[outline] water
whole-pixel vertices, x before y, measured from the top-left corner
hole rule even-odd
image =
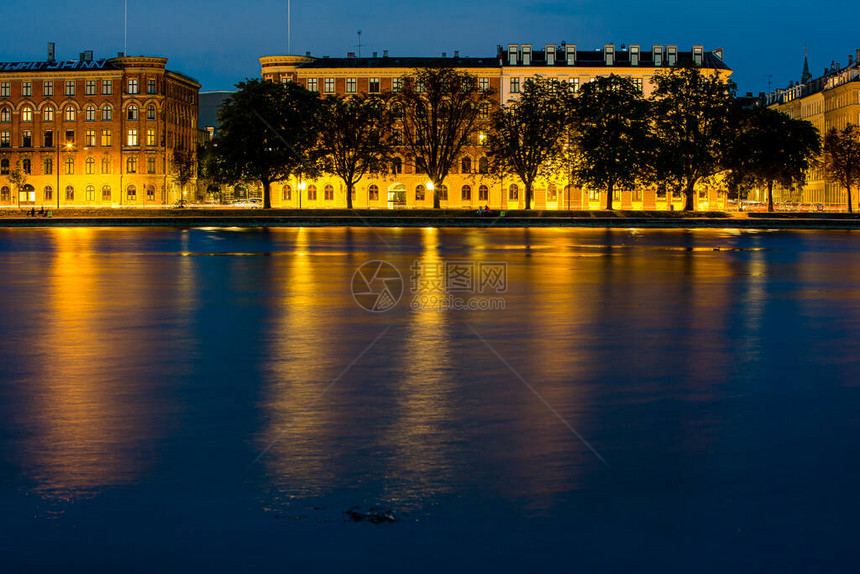
[[[855,571],[860,463],[860,253],[857,233],[690,231],[351,229],[82,229],[0,230],[0,511],[0,565],[3,571],[142,572],[236,571],[359,572],[399,571],[596,572]],[[412,310],[412,274],[444,262],[506,263],[506,292],[489,293],[505,306],[492,311]],[[385,260],[400,270],[406,286],[402,301],[389,312],[367,313],[350,294],[355,270],[369,260]],[[393,509],[397,522],[379,525],[349,520],[349,509],[368,515]]]

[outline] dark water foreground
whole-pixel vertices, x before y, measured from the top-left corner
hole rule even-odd
[[[811,572],[856,572],[860,500],[860,235],[856,232],[653,231],[566,229],[106,229],[0,230],[0,571],[7,572]],[[358,306],[351,293],[357,269],[370,260],[385,260],[401,273],[404,294],[393,309],[372,314]],[[431,310],[432,271],[449,263],[448,301],[485,301],[496,310]],[[464,283],[467,271],[503,265],[505,282]],[[371,278],[371,292],[392,286],[392,274]]]

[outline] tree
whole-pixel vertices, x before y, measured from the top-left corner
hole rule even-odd
[[[654,106],[654,126],[658,144],[654,168],[664,179],[664,183],[685,193],[685,210],[694,210],[694,190],[697,183],[722,171],[726,152],[731,141],[730,114],[733,107],[735,88],[733,83],[722,80],[718,75],[703,74],[697,67],[673,67],[668,72],[657,74],[652,80],[656,87],[652,95]]]
[[[7,177],[13,189],[16,197],[20,198],[20,192],[22,187],[26,184],[27,178],[27,174],[23,169],[20,161],[17,161],[14,169],[10,171]]]
[[[787,188],[795,185],[802,186],[805,182],[806,173],[821,151],[820,136],[817,129],[808,121],[794,119],[783,113],[766,107],[756,107],[741,111],[736,140],[731,147],[726,164],[734,172],[730,179],[740,184],[750,180],[766,186],[768,195],[768,211],[773,212],[773,192],[774,182]]]
[[[577,145],[582,157],[575,171],[576,178],[596,189],[606,190],[607,195],[607,209],[612,210],[614,189],[618,187],[630,187],[647,178],[648,158],[652,140],[650,126],[650,104],[643,96],[640,89],[628,78],[613,75],[598,77],[583,86],[577,99],[575,122],[578,130]]]
[[[530,210],[534,180],[550,175],[552,164],[560,159],[563,149],[563,139],[566,123],[566,103],[567,85],[556,80],[536,78],[526,80],[519,98],[504,105],[493,114],[488,142],[488,155],[491,159],[494,173],[513,174],[519,177],[525,186],[525,208]]]
[[[475,133],[479,114],[479,105],[490,93],[479,90],[475,76],[447,67],[420,69],[402,78],[402,89],[394,95],[396,104],[402,112],[402,143],[412,154],[418,171],[427,175],[434,185],[434,208],[440,208],[440,188],[462,150],[472,139]]]
[[[848,211],[852,213],[852,204],[851,189],[860,178],[860,130],[857,125],[849,124],[841,131],[832,127],[826,134],[824,140],[825,162],[825,169],[828,179],[846,189],[847,195]]]
[[[329,96],[323,101],[320,128],[320,152],[333,173],[343,180],[347,191],[347,207],[351,209],[353,189],[366,173],[377,174],[386,170],[392,160],[391,150],[392,118],[382,97],[362,94],[345,98]]]
[[[173,151],[170,164],[172,174],[174,178],[180,186],[180,205],[184,205],[185,201],[185,186],[197,177],[197,159],[195,153],[189,150],[177,149]]]
[[[214,141],[217,158],[215,164],[221,177],[228,182],[259,181],[263,187],[265,208],[271,208],[271,184],[300,172],[312,172],[313,158],[312,154],[317,145],[320,104],[318,96],[295,83],[278,83],[256,79],[237,84],[238,91],[225,100],[218,113],[221,128]]]

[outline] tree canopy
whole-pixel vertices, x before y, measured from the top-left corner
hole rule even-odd
[[[828,175],[830,181],[837,183],[847,191],[847,203],[849,212],[853,211],[851,191],[855,184],[860,178],[860,129],[854,124],[849,124],[841,130],[832,127],[826,134],[824,140],[825,161]]]

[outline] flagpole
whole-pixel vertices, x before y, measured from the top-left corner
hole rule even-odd
[[[124,55],[128,56],[127,51],[127,8],[128,0],[124,0]]]
[[[287,0],[287,37],[288,51],[288,55],[292,55],[291,42],[291,0]]]

